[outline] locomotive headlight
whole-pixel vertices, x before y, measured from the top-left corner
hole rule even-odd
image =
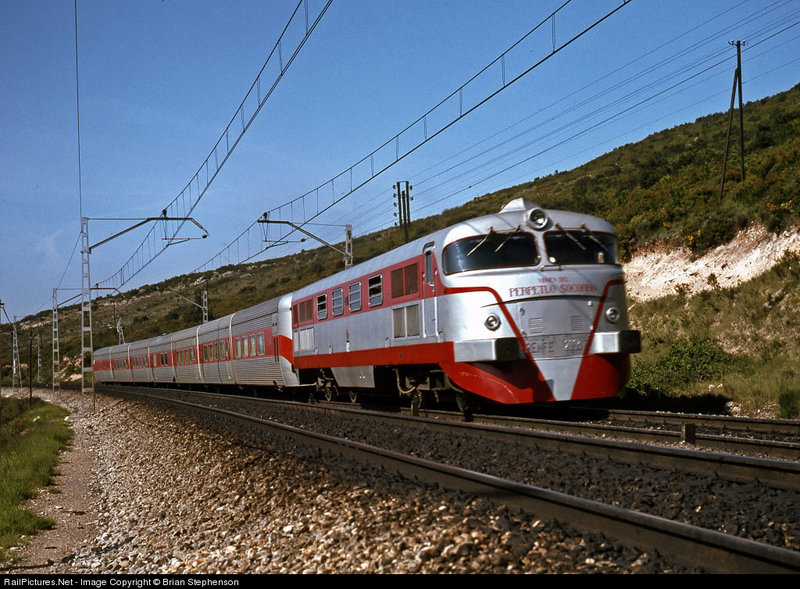
[[[536,229],[540,230],[544,228],[547,224],[548,220],[547,216],[543,210],[537,208],[531,210],[528,214],[528,220],[531,225]]]
[[[498,316],[494,314],[490,314],[486,319],[484,324],[486,328],[492,331],[496,331],[501,325],[501,321]]]
[[[620,315],[619,310],[615,307],[610,307],[606,310],[605,315],[607,320],[612,323],[616,323],[619,319]]]

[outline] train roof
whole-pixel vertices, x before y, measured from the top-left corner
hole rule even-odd
[[[383,269],[389,265],[419,255],[428,244],[433,243],[436,249],[441,250],[449,243],[469,236],[486,234],[491,230],[498,232],[512,231],[518,229],[545,231],[556,229],[585,229],[617,235],[613,225],[603,219],[587,214],[559,210],[543,209],[533,202],[523,198],[517,198],[506,204],[499,212],[463,221],[419,238],[343,271],[317,281],[299,289],[294,294],[297,300],[318,292],[321,282],[329,283],[332,279],[341,284]],[[535,226],[531,216],[537,210],[536,219],[544,219],[541,225]]]

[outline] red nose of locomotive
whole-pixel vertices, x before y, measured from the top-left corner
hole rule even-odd
[[[474,362],[461,366],[458,374],[449,374],[456,384],[485,397],[504,403],[526,403],[550,400],[570,400],[615,396],[629,377],[629,354],[639,352],[639,333],[629,329],[623,273],[617,262],[615,232],[609,223],[590,216],[556,211],[546,211],[519,199],[489,220],[492,224],[484,234],[463,238],[446,246],[444,253],[445,274],[456,283],[464,285],[463,293],[485,287],[480,297],[476,294],[472,297],[473,313],[466,298],[461,302],[463,316],[481,312],[487,315],[484,327],[494,332],[496,350],[513,350],[517,357],[495,353],[494,362]],[[470,335],[462,331],[460,345],[465,348]]]

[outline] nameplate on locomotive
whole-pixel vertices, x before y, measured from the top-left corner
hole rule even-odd
[[[576,334],[557,334],[525,337],[525,342],[529,353],[535,358],[558,358],[582,355],[588,342],[589,334]]]

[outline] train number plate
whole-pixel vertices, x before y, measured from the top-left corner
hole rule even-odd
[[[578,356],[582,355],[588,342],[589,334],[553,334],[551,335],[530,336],[525,338],[526,345],[530,354],[535,358],[556,358]]]

